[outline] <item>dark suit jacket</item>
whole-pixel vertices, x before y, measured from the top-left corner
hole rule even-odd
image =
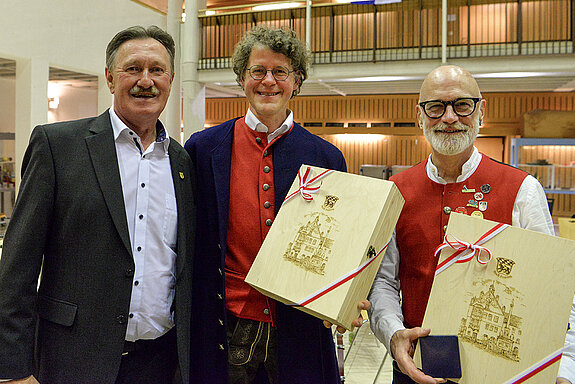
[[[98,117],[35,127],[22,164],[22,181],[11,221],[5,237],[0,264],[0,378],[20,378],[34,373],[41,383],[114,383],[119,368],[126,331],[134,269],[117,158],[109,113],[105,112]],[[179,356],[185,383],[188,382],[191,278],[191,267],[194,237],[194,207],[192,190],[193,172],[189,156],[175,140],[170,140],[169,153],[178,211],[177,268],[176,295],[174,301]],[[42,267],[42,275],[37,293],[37,280]]]
[[[195,331],[191,359],[197,363],[192,365],[191,379],[193,383],[227,384],[227,350],[224,267],[228,221],[231,154],[235,119],[221,125],[193,134],[185,145],[195,165],[198,189],[196,195],[197,207],[197,228],[196,255],[194,263],[192,306],[194,313],[201,312],[198,316],[192,316],[192,327]],[[277,310],[278,364],[280,383],[317,384],[331,384],[339,382],[333,339],[330,330],[325,328],[320,320],[297,310],[278,303]],[[281,137],[273,146],[273,166],[276,210],[280,207],[301,165],[305,164],[345,171],[346,167],[344,157],[338,149],[324,140],[311,134],[296,123],[290,133]]]

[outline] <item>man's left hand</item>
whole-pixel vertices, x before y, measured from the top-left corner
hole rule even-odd
[[[363,300],[359,302],[358,307],[359,310],[368,310],[372,307],[371,306],[370,302],[367,300]],[[364,322],[363,315],[362,317],[361,311],[360,313],[357,319],[356,319],[352,322],[352,326],[358,328],[362,326]],[[323,323],[326,328],[331,328],[333,324],[326,320],[324,320]],[[345,333],[346,329],[340,326],[337,326],[336,330],[340,333]]]

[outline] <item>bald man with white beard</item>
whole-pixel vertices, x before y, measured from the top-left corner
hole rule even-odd
[[[434,253],[435,247],[441,243],[450,212],[454,211],[553,235],[553,224],[544,190],[535,178],[520,170],[493,160],[479,152],[474,144],[483,120],[486,103],[475,80],[469,72],[457,66],[442,66],[429,73],[421,87],[417,113],[419,125],[432,149],[431,155],[424,161],[392,178],[405,198],[406,202],[369,297],[371,326],[376,335],[386,346],[394,358],[393,384],[426,384],[445,383],[446,379],[429,377],[417,369],[412,359],[415,343],[419,338],[429,335],[430,329],[421,328],[437,262]],[[568,376],[572,370],[572,359],[563,357],[560,375]],[[488,202],[481,209],[467,206],[470,197]],[[561,378],[556,383],[570,383]],[[479,194],[469,193],[474,188]]]

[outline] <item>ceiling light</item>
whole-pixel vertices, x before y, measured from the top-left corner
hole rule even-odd
[[[535,77],[546,76],[551,75],[550,73],[540,72],[499,72],[497,73],[486,73],[474,75],[473,77],[478,78],[514,78]]]
[[[352,78],[340,79],[337,81],[348,82],[377,82],[394,81],[417,80],[423,79],[423,77],[403,76],[374,76],[370,77],[364,77]]]
[[[297,2],[290,2],[288,3],[284,3],[270,4],[260,5],[252,7],[253,10],[257,11],[276,10],[283,9],[296,8],[301,6],[301,3]]]

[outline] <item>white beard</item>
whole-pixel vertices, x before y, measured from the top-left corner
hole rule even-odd
[[[470,127],[458,121],[458,122],[450,125],[443,123],[439,123],[430,128],[428,125],[428,120],[424,118],[423,125],[423,133],[433,149],[443,155],[457,155],[472,146],[479,132],[479,123],[478,119],[474,119]],[[463,131],[461,132],[449,134],[435,131],[444,130],[447,128]]]

